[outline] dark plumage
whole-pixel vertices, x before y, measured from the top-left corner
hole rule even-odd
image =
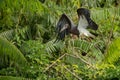
[[[89,27],[93,29],[93,30],[97,30],[98,29],[98,25],[90,18],[90,11],[87,9],[83,8],[79,8],[78,10],[77,8],[77,13],[79,18],[81,15],[84,15],[87,20],[89,25],[87,26]]]
[[[65,36],[70,34],[77,35],[79,37],[81,35],[83,35],[93,37],[93,35],[85,28],[90,28],[94,30],[97,30],[98,29],[98,25],[90,18],[90,11],[87,9],[83,8],[79,8],[78,10],[77,8],[77,12],[79,19],[77,27],[74,23],[73,23],[71,19],[68,18],[66,14],[62,14],[62,15],[59,20],[56,27],[57,37],[58,40],[64,40]]]

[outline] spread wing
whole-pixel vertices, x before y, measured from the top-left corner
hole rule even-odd
[[[82,8],[78,8],[80,9],[77,9],[78,16],[84,15],[87,20],[89,25],[87,27],[94,29],[92,30],[97,30],[98,29],[98,25],[90,18],[90,11],[88,9]]]
[[[88,19],[89,27],[90,27],[95,30],[99,29],[98,28],[98,25],[89,17],[90,18],[86,18]]]
[[[72,29],[73,23],[67,16],[68,15],[63,14],[62,15],[59,20],[56,27],[57,39],[59,40],[63,40],[67,34],[68,35],[70,32],[71,27]]]

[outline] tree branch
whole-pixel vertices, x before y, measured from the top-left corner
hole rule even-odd
[[[74,73],[69,70],[69,69],[64,66],[65,69],[74,76],[79,80],[82,80],[82,78],[81,78]]]
[[[62,59],[66,54],[67,53],[64,54],[61,56],[59,58],[46,68],[45,69],[43,72],[46,72],[48,70],[54,65],[58,62],[58,60]]]

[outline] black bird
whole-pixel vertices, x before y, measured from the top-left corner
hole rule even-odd
[[[98,25],[90,18],[90,11],[87,9],[83,8],[79,8],[78,10],[77,8],[78,19],[79,17],[78,25],[75,25],[71,19],[69,19],[69,18],[66,14],[62,14],[62,15],[59,20],[56,27],[57,37],[58,40],[64,40],[65,36],[70,34],[77,35],[78,38],[79,36],[84,35],[90,37],[94,37],[94,35],[90,33],[87,29],[88,28],[92,28],[90,29],[97,30],[98,29]]]

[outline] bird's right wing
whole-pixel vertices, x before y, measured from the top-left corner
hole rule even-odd
[[[88,9],[82,8],[78,8],[80,9],[77,9],[78,16],[84,15],[89,25],[86,27],[93,29],[93,30],[97,30],[98,29],[98,25],[90,18],[90,11]]]
[[[86,18],[88,19],[89,27],[90,27],[94,30],[97,30],[98,29],[98,25],[89,17],[90,18]]]
[[[70,32],[70,30],[73,24],[72,20],[71,20],[66,16],[68,15],[62,14],[58,22],[56,27],[57,39],[59,40],[63,40],[67,34],[68,35]]]

